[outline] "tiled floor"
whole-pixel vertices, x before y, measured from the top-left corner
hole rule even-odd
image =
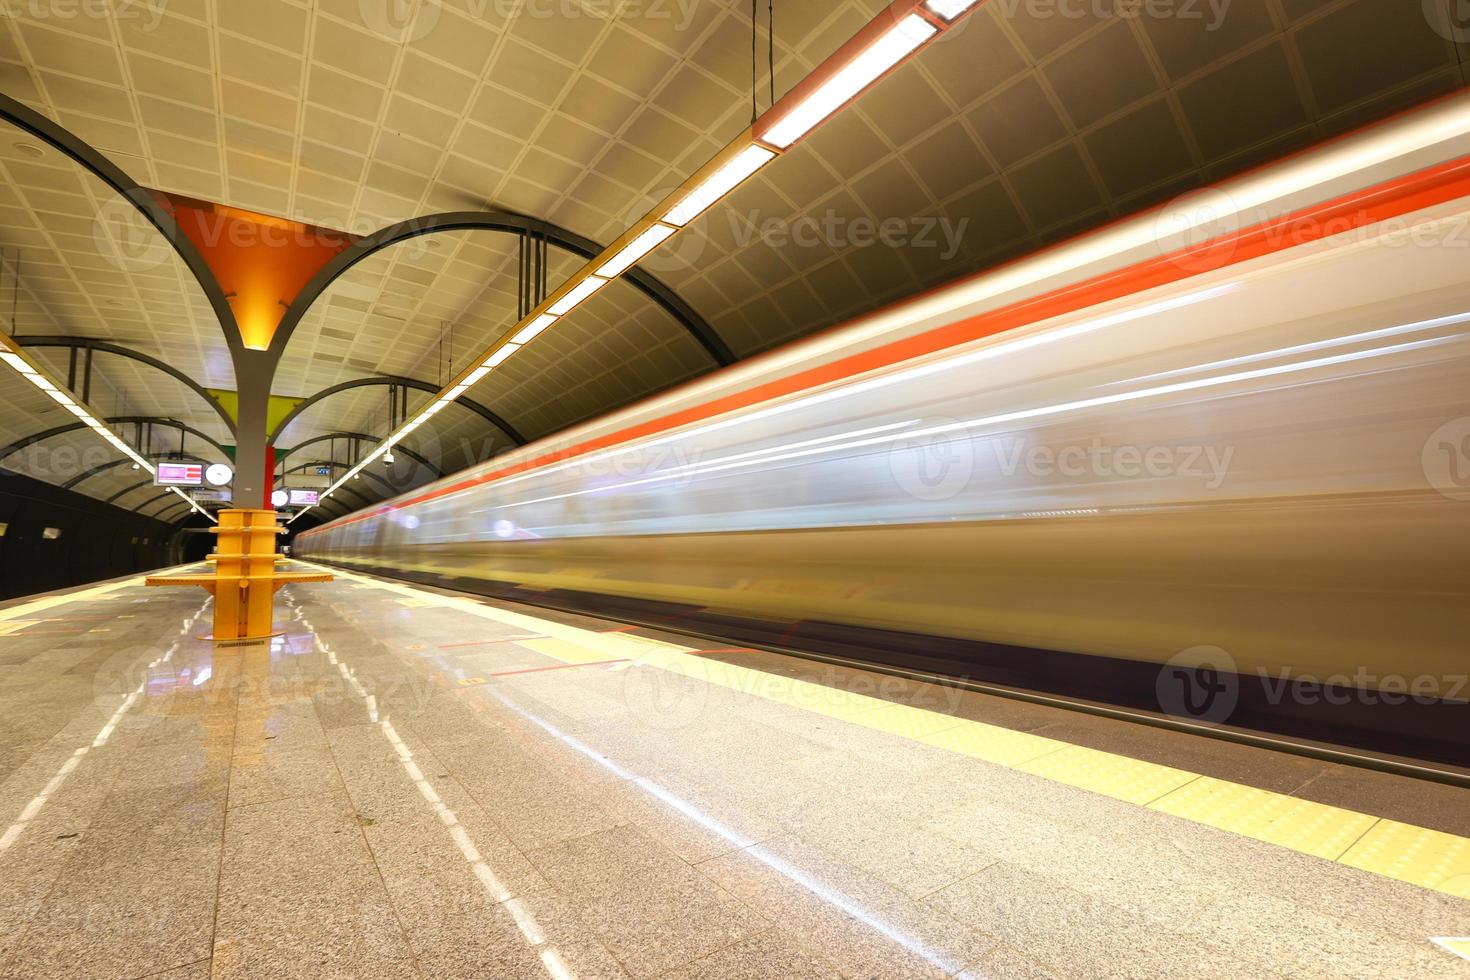
[[[269,644],[217,649],[196,637],[209,629],[203,593],[127,586],[44,609],[0,608],[0,975],[6,978],[695,977],[1470,977],[1470,966],[1432,939],[1470,936],[1470,907],[1453,879],[1429,890],[1219,829],[946,748],[934,712],[1160,764],[1167,791],[1173,769],[1457,835],[1470,834],[1469,792],[757,652],[687,653],[688,639],[616,630],[614,623],[345,580],[292,588],[277,606],[288,633]],[[854,724],[844,706],[859,695],[925,710],[885,707]],[[751,676],[777,685],[749,690]]]

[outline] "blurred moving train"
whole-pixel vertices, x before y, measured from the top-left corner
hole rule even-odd
[[[376,572],[756,642],[998,684],[1179,718],[1465,765],[1470,743],[1470,317],[1470,98],[1456,97],[708,377],[298,536],[296,555]]]

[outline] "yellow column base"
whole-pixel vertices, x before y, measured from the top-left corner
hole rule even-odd
[[[209,557],[215,566],[214,574],[148,577],[146,584],[150,586],[201,586],[215,596],[213,640],[218,641],[239,641],[273,637],[273,593],[283,585],[293,582],[323,582],[333,580],[329,573],[289,573],[276,571],[276,564],[280,559],[276,549],[277,538],[283,529],[277,525],[274,510],[221,510],[218,525],[210,530],[219,536],[216,554]]]

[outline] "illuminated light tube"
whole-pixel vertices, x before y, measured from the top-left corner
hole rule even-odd
[[[463,385],[466,387],[472,386],[477,383],[490,373],[491,369],[483,366],[478,368],[465,378]]]
[[[469,388],[468,384],[462,383],[453,388],[442,397],[446,400],[455,400]]]
[[[81,416],[83,422],[87,425],[98,430],[103,430],[104,428],[102,423],[89,415]]]
[[[805,135],[937,33],[939,29],[916,14],[910,14],[834,75],[760,136],[765,142],[785,149]]]
[[[70,412],[84,422],[89,424],[93,421],[86,409],[74,403],[66,405]]]
[[[597,275],[609,278],[616,277],[631,267],[675,233],[677,229],[661,224],[656,224],[635,238],[611,259],[597,270]]]
[[[489,359],[485,362],[485,367],[490,368],[497,367],[520,349],[521,344],[509,343],[504,346],[493,353]]]
[[[58,390],[56,386],[46,378],[38,374],[27,374],[29,380],[44,391],[50,392],[54,392]]]
[[[926,0],[925,7],[933,13],[947,21],[952,21],[977,4],[980,0]]]
[[[683,227],[718,201],[775,157],[775,153],[763,147],[752,145],[745,149],[694,189],[666,214],[663,220],[673,225]]]
[[[542,314],[520,331],[511,339],[511,343],[518,345],[524,345],[532,340],[542,332],[556,322],[557,317],[549,314]]]
[[[606,284],[608,280],[599,276],[592,275],[588,277],[571,290],[548,309],[549,313],[558,316],[566,314]],[[487,361],[486,366],[496,366]]]
[[[71,397],[53,385],[44,389],[49,396],[63,406],[73,406],[75,403]]]
[[[17,354],[5,352],[0,352],[0,358],[16,370],[28,376],[35,375],[35,370],[22,358]]]

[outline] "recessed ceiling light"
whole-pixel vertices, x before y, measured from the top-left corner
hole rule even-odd
[[[43,157],[45,152],[41,146],[27,142],[19,141],[12,144],[14,150],[23,155],[35,159]]]

